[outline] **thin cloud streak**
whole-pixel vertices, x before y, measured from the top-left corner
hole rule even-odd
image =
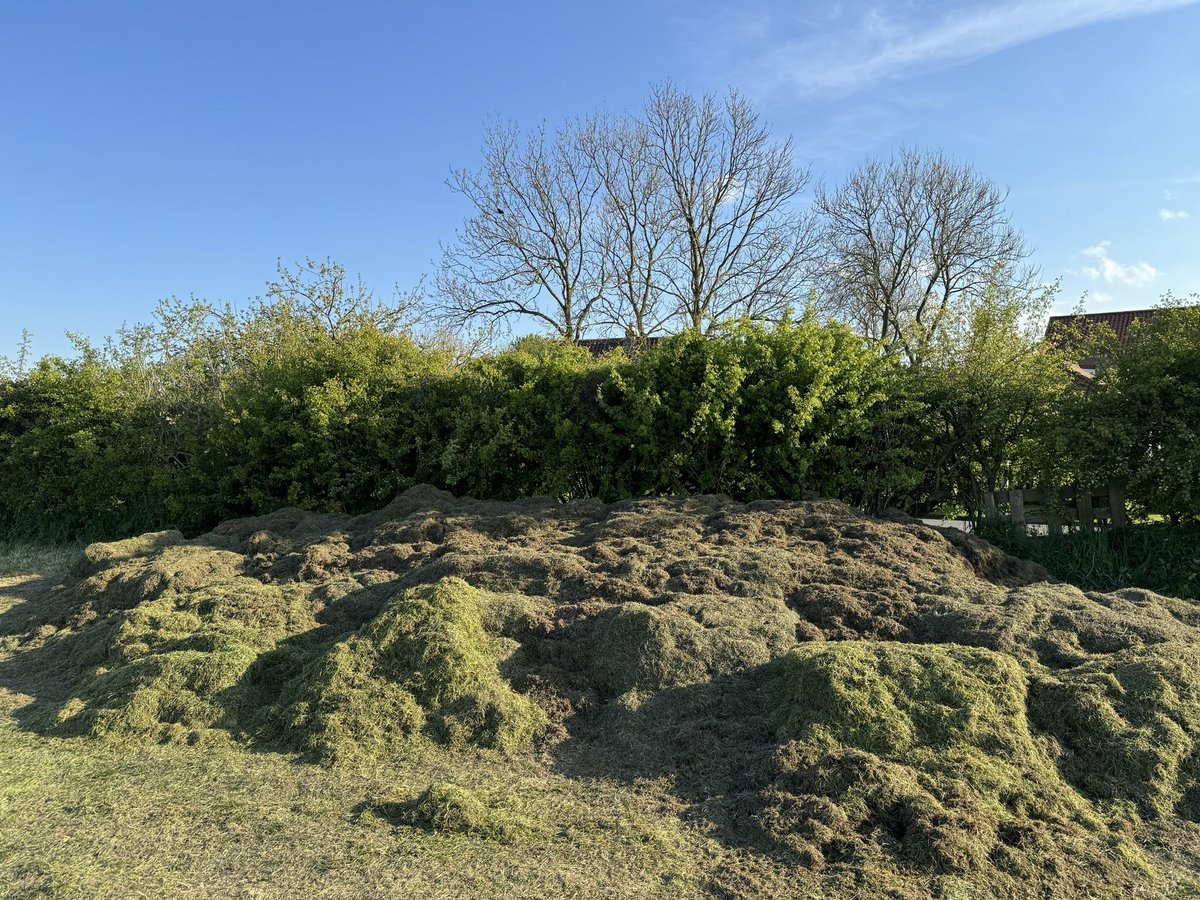
[[[1137,288],[1147,286],[1159,277],[1161,273],[1152,265],[1144,261],[1126,265],[1114,260],[1109,254],[1110,241],[1106,240],[1097,245],[1088,247],[1081,251],[1082,255],[1094,261],[1094,265],[1083,267],[1083,273],[1094,280],[1102,280],[1111,285],[1124,285]]]
[[[850,28],[811,34],[771,46],[752,66],[759,78],[770,87],[792,89],[804,95],[827,93],[844,94],[914,70],[962,63],[1061,32],[1103,22],[1150,14],[1193,5],[1197,0],[1018,0],[962,12],[957,9],[945,11],[919,10],[901,18],[877,7],[861,13]]]

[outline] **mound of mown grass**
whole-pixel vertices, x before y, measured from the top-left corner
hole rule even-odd
[[[1102,854],[1107,840],[1095,841],[1103,829],[1099,819],[1059,775],[1047,747],[1035,739],[1026,717],[1027,677],[1014,659],[988,650],[957,645],[913,645],[888,642],[843,642],[798,647],[778,662],[768,687],[772,723],[783,744],[777,758],[781,774],[765,818],[767,831],[814,862],[867,855],[874,844],[919,867],[958,874],[995,868],[1012,874],[1036,867],[1027,850],[1098,843],[1092,853]]]
[[[329,763],[354,757],[368,759],[403,752],[406,742],[423,736],[451,746],[477,745],[512,752],[526,747],[545,730],[547,718],[540,707],[512,689],[497,667],[512,654],[517,642],[486,633],[481,616],[485,596],[456,577],[405,590],[376,591],[383,608],[357,630],[339,640],[319,640],[323,629],[303,591],[239,576],[220,584],[151,598],[90,629],[89,655],[102,661],[80,671],[74,693],[55,713],[54,727],[61,732],[145,737],[165,741],[202,742],[224,731],[256,732],[261,740],[282,748],[308,752]]]
[[[610,782],[667,785],[681,814],[738,852],[738,868],[712,877],[721,890],[744,894],[792,880],[799,895],[1112,895],[1165,889],[1144,829],[1194,827],[1200,806],[1200,608],[1141,590],[1096,595],[1049,581],[1046,573],[973,538],[911,522],[869,519],[838,503],[735,502],[713,497],[604,503],[480,503],[417,487],[377,513],[354,518],[288,511],[229,523],[192,541],[170,532],[89,548],[45,606],[43,621],[21,623],[22,665],[54,667],[62,683],[36,727],[111,740],[242,744],[342,766],[407,759],[431,746]],[[508,841],[523,831],[471,792],[438,780],[423,793],[379,806],[396,826]]]
[[[456,578],[445,578],[435,584],[410,589],[389,601],[378,615],[350,637],[336,644],[294,679],[301,697],[291,706],[287,729],[308,732],[307,748],[332,762],[349,755],[381,756],[402,747],[405,738],[424,732],[440,742],[457,747],[474,745],[512,752],[527,747],[546,729],[547,715],[530,699],[516,692],[500,673],[499,666],[515,649],[516,642],[485,633],[480,609],[487,597]]]
[[[535,824],[520,816],[498,808],[496,804],[489,804],[474,791],[451,782],[438,781],[431,784],[416,796],[406,800],[384,801],[371,805],[370,812],[396,825],[420,828],[436,834],[459,834],[510,843],[518,843],[537,836],[539,831]]]

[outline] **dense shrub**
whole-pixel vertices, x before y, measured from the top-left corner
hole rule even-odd
[[[1062,361],[1018,328],[1019,305],[985,302],[920,366],[901,366],[838,323],[822,323],[812,313],[771,326],[744,322],[704,335],[678,334],[639,356],[597,359],[575,344],[528,336],[504,352],[457,361],[446,346],[418,340],[401,322],[383,320],[368,298],[318,295],[304,303],[279,295],[240,314],[195,303],[167,303],[152,326],[126,330],[99,350],[82,342],[74,359],[46,358],[29,371],[0,375],[0,535],[64,539],[114,537],[167,527],[193,534],[231,516],[261,514],[286,506],[353,513],[379,507],[401,490],[422,482],[481,499],[532,496],[621,498],[667,494],[724,493],[740,499],[834,497],[877,512],[890,505],[918,511],[944,501],[979,515],[984,494],[1013,482],[1030,486],[1124,479],[1140,509],[1182,519],[1200,513],[1199,312],[1167,311],[1109,366],[1090,392],[1069,391]]]
[[[1096,484],[1125,482],[1128,498],[1141,512],[1169,517],[1175,521],[1200,519],[1200,305],[1165,307],[1146,323],[1135,322],[1130,340],[1106,353],[1091,390],[1077,395],[1066,416],[1065,425],[1081,478]]]
[[[594,361],[588,351],[570,343],[528,336],[503,353],[470,361],[455,377],[452,388],[442,392],[451,401],[442,412],[446,420],[443,446],[429,448],[438,467],[425,466],[426,479],[462,495],[502,499],[542,494],[563,497],[596,495],[605,476],[607,447],[596,445],[598,420],[597,392],[599,385],[618,362]]]
[[[380,506],[411,482],[412,472],[396,466],[392,451],[407,422],[398,414],[414,384],[449,371],[444,355],[421,350],[410,338],[365,328],[334,336],[317,327],[288,328],[269,344],[254,350],[228,378],[197,464],[200,483],[208,494],[201,502],[208,519],[267,511],[286,505],[329,510],[359,510]]]
[[[893,367],[841,324],[820,324],[811,315],[798,322],[786,321],[771,329],[746,324],[709,338],[689,333],[670,338],[636,365],[616,368],[601,390],[601,401],[606,412],[615,470],[605,493],[612,496],[670,493],[716,492],[749,499],[770,497],[798,499],[808,493],[864,500],[863,483],[878,462],[871,441],[888,412],[885,403]],[[920,476],[899,464],[888,473],[890,493],[908,487]]]
[[[88,351],[75,360],[44,359],[22,378],[0,383],[0,529],[38,538],[62,540],[78,536],[118,535],[148,530],[164,517],[163,490],[167,476],[154,453],[154,434],[130,396],[127,375]]]
[[[1064,356],[1040,340],[1040,320],[1029,320],[1023,299],[995,296],[969,310],[953,328],[947,328],[930,347],[923,365],[908,370],[909,391],[920,407],[914,411],[924,434],[909,436],[921,448],[925,498],[956,506],[978,520],[987,510],[986,496],[1008,486],[1047,487],[1060,485],[1063,474],[1055,432],[1059,408],[1069,390],[1069,373]]]

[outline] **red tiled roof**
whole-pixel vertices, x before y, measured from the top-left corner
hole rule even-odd
[[[1107,325],[1115,334],[1119,342],[1125,342],[1133,322],[1138,321],[1148,322],[1157,312],[1156,308],[1139,310],[1057,316],[1050,317],[1046,330],[1045,339],[1058,345],[1063,338],[1077,329],[1081,336],[1085,336],[1100,325]]]
[[[1090,381],[1095,379],[1095,371],[1084,368],[1074,363],[1068,364],[1068,370],[1076,377],[1085,381]]]

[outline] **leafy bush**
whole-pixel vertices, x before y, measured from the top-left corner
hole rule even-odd
[[[885,403],[890,365],[841,324],[820,324],[811,313],[798,322],[785,321],[773,329],[746,323],[710,338],[691,333],[670,338],[634,365],[616,369],[601,389],[601,402],[611,420],[607,423],[614,467],[610,487],[601,493],[610,497],[667,493],[717,492],[743,498],[799,498],[812,492],[863,501],[862,478],[877,462],[871,440],[886,410]],[[901,465],[891,469],[885,490],[903,489],[920,477]]]
[[[598,413],[596,398],[597,386],[616,363],[593,360],[588,351],[574,344],[530,336],[518,341],[509,351],[472,361],[456,376],[450,394],[452,404],[441,412],[449,421],[443,446],[429,448],[439,465],[437,469],[425,468],[430,480],[457,493],[480,497],[504,499],[543,494],[561,498],[594,495],[603,477],[603,447],[594,444]]]
[[[931,501],[956,504],[977,520],[987,512],[986,495],[1011,484],[1023,487],[1058,485],[1063,481],[1062,465],[1053,436],[1070,377],[1061,355],[1041,340],[1040,321],[1031,321],[1022,298],[991,294],[967,312],[930,347],[924,365],[907,370],[912,396],[921,405],[916,414],[925,425],[915,445],[921,447],[926,494]]]
[[[3,530],[15,536],[60,540],[90,536],[127,534],[150,529],[164,517],[162,487],[167,474],[154,453],[153,434],[140,419],[123,373],[88,349],[75,361],[47,357],[20,379],[0,382],[0,520]]]
[[[0,475],[0,532],[61,538],[112,537],[168,527],[194,533],[221,519],[290,507],[356,513],[376,507],[418,481],[485,498],[600,496],[607,500],[667,493],[720,492],[743,498],[837,496],[877,507],[920,483],[907,440],[895,440],[903,403],[888,399],[901,383],[899,371],[841,325],[819,323],[813,315],[772,328],[744,323],[710,338],[681,334],[633,361],[620,354],[599,361],[575,344],[530,336],[509,350],[454,366],[449,352],[377,326],[366,307],[298,304],[278,297],[239,315],[198,304],[166,304],[152,327],[127,330],[99,351],[84,344],[77,360],[51,359],[0,384]]]
[[[326,510],[360,510],[381,505],[410,483],[410,472],[395,468],[392,449],[406,422],[396,413],[408,389],[425,377],[446,372],[446,360],[439,354],[422,351],[411,339],[365,328],[334,336],[319,327],[290,327],[251,352],[228,379],[196,467],[208,496],[202,500],[206,520],[266,511],[287,505]]]
[[[1166,516],[1175,521],[1200,519],[1200,306],[1166,306],[1146,323],[1135,322],[1130,340],[1108,352],[1091,392],[1076,399],[1068,418],[1081,475],[1097,485],[1117,480],[1125,483],[1129,500],[1144,513]]]

